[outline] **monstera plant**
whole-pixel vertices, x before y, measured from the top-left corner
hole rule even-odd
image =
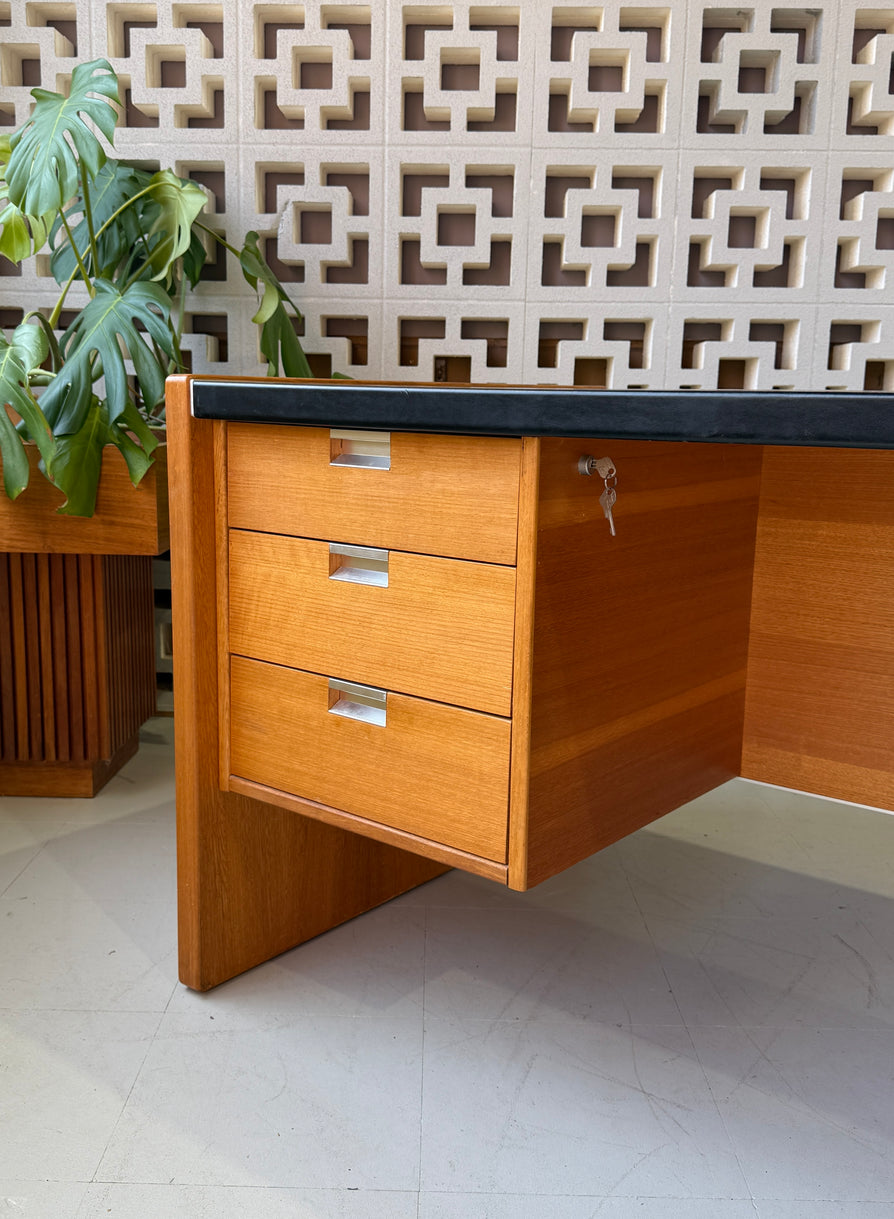
[[[136,485],[149,468],[163,418],[165,377],[185,368],[181,347],[187,293],[197,285],[210,248],[215,242],[238,259],[245,278],[261,299],[253,320],[260,328],[260,345],[271,375],[313,376],[292,323],[301,316],[259,251],[257,233],[250,232],[237,250],[201,219],[207,198],[200,186],[163,168],[154,173],[110,157],[118,113],[118,80],[109,63],[101,59],[76,66],[67,96],[36,87],[31,117],[9,136],[0,136],[0,253],[17,265],[44,253],[61,292],[52,310],[29,312],[8,337],[0,330],[0,447],[5,493],[14,500],[28,484],[30,465],[24,443],[30,440],[40,453],[40,471],[65,494],[62,513],[92,516],[105,446],[118,448]],[[74,316],[59,333],[64,312]]]

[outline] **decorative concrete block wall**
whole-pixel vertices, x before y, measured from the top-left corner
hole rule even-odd
[[[75,60],[108,57],[124,82],[124,116],[117,140],[118,154],[146,165],[169,164],[206,187],[213,223],[236,238],[253,227],[305,315],[304,342],[316,370],[383,379],[601,385],[620,388],[894,389],[894,6],[868,7],[854,0],[818,0],[809,7],[778,7],[764,0],[727,8],[697,0],[558,5],[550,2],[417,4],[390,0],[298,4],[266,0],[0,0],[0,125],[12,126],[28,115],[30,87],[63,88]],[[247,293],[236,264],[211,268],[190,307],[188,346],[195,371],[253,373],[261,370]],[[40,274],[15,278],[0,264],[0,321],[53,298]]]

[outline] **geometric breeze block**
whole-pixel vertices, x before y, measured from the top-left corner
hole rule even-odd
[[[121,75],[123,111],[115,141],[119,155],[190,176],[214,195],[207,222],[236,242],[251,228],[303,314],[303,340],[313,368],[403,380],[446,380],[632,387],[894,388],[894,206],[894,1],[870,8],[863,0],[823,0],[792,6],[754,0],[737,7],[705,0],[639,0],[416,3],[406,0],[0,0],[0,131],[25,119],[33,84],[63,90],[74,62],[107,55]],[[195,366],[239,374],[261,371],[251,295],[233,261],[217,256],[188,306],[184,344]],[[21,273],[0,258],[0,322],[13,325],[24,309],[49,306],[57,295],[43,254]]]

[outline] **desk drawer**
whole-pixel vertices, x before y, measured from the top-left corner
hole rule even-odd
[[[384,724],[351,718],[339,710],[327,677],[236,657],[231,658],[230,753],[232,774],[499,862],[506,860],[510,724],[508,720],[388,692],[385,699]]]
[[[521,440],[507,438],[391,433],[386,467],[340,464],[352,460],[350,453],[337,452],[345,443],[331,437],[329,429],[229,423],[228,428],[228,509],[230,526],[308,537],[335,538],[348,543],[510,564],[515,563]]]
[[[511,711],[515,568],[392,551],[377,561],[387,572],[351,565],[364,563],[364,556],[330,554],[329,542],[236,530],[230,531],[230,652],[503,715]],[[361,581],[379,578],[388,584]]]

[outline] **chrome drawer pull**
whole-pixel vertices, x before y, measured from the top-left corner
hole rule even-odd
[[[330,465],[344,466],[360,468],[389,469],[391,464],[390,447],[390,432],[382,432],[346,429],[330,429]]]
[[[388,572],[389,550],[331,543],[329,547],[330,562],[329,567],[329,579],[383,587],[388,587]]]
[[[329,678],[329,712],[344,717],[381,726],[386,726],[386,708],[387,690]]]

